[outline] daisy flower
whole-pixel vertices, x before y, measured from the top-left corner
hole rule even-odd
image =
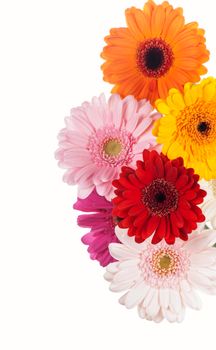
[[[206,218],[206,221],[211,223],[211,225],[215,230],[216,228],[216,179],[206,182],[205,180],[201,181],[201,186],[206,190],[207,194],[206,198],[205,198],[204,202],[201,206],[201,208]]]
[[[127,26],[126,28],[115,28],[110,30],[110,35],[104,38],[108,46],[105,46],[101,55],[106,61],[102,66],[104,76],[104,80],[115,85],[112,92],[118,93],[123,97],[129,95],[133,95],[138,99],[147,98],[153,104],[159,98],[166,98],[169,88],[175,88],[182,89],[184,84],[189,81],[196,82],[200,80],[200,75],[205,74],[207,71],[203,65],[209,58],[209,51],[207,51],[205,43],[204,30],[198,28],[198,24],[194,22],[186,24],[183,14],[183,10],[180,8],[175,9],[166,1],[160,5],[156,5],[153,1],[149,0],[145,5],[143,10],[133,7],[125,11]]]
[[[113,207],[112,203],[106,200],[105,198],[98,195],[95,190],[85,199],[78,199],[73,208],[80,211],[88,213],[89,214],[79,215],[78,218],[78,226],[85,228],[91,228],[90,232],[82,237],[82,241],[84,244],[89,246],[88,250],[91,259],[99,261],[101,266],[105,266],[114,261],[115,261],[109,252],[108,248],[109,244],[115,242],[119,242],[119,241],[115,234],[115,228],[116,222],[112,215],[112,211]]]
[[[165,156],[154,151],[143,150],[143,161],[137,161],[137,168],[133,169],[128,167],[123,167],[119,179],[113,181],[113,185],[118,189],[115,192],[117,197],[113,199],[114,208],[112,213],[122,220],[117,224],[122,228],[129,228],[128,233],[129,236],[135,236],[135,242],[140,243],[152,235],[152,243],[156,244],[164,239],[169,244],[174,244],[176,237],[186,241],[190,232],[197,228],[197,223],[206,220],[198,204],[203,203],[203,198],[207,193],[201,189],[198,183],[199,176],[195,174],[193,169],[188,169],[184,167],[182,157],[171,161]]]
[[[164,100],[159,99],[156,103],[157,109],[164,115],[155,126],[154,133],[157,137],[157,141],[163,145],[162,152],[172,159],[182,156],[186,166],[194,168],[196,173],[206,180],[208,180],[216,178],[216,89],[216,79],[212,78],[208,78],[197,84],[186,83],[183,93],[175,89],[170,89],[168,97]]]
[[[67,171],[64,176],[64,181],[70,184],[78,184],[78,197],[82,199],[86,198],[95,188],[99,195],[105,196],[107,200],[111,199],[113,195],[112,180],[118,177],[120,170],[123,165],[134,165],[137,159],[141,158],[143,148],[151,149],[157,147],[155,138],[152,134],[152,129],[154,121],[159,118],[159,114],[151,114],[153,109],[149,102],[145,100],[137,102],[133,96],[129,96],[122,100],[119,95],[113,94],[107,103],[104,94],[97,98],[93,98],[91,103],[84,103],[81,107],[72,109],[70,117],[65,118],[66,127],[59,133],[59,148],[55,154],[60,166],[67,169]]]
[[[216,261],[215,248],[211,247],[216,241],[216,231],[212,230],[206,230],[198,235],[194,232],[190,237],[188,242],[179,241],[175,244],[170,246],[163,242],[153,246],[148,240],[141,244],[137,244],[130,238],[124,230],[116,228],[116,233],[119,239],[122,244],[111,244],[109,248],[112,256],[119,261],[113,263],[108,266],[104,278],[110,282],[110,290],[114,292],[126,292],[118,301],[128,309],[138,306],[137,307],[140,318],[159,322],[165,319],[171,322],[181,322],[184,318],[185,310],[187,307],[197,310],[201,309],[201,302],[196,290],[199,290],[209,294],[216,294]]]

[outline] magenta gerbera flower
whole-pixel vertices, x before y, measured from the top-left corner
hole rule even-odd
[[[145,100],[137,102],[134,97],[129,96],[122,100],[117,94],[111,96],[107,103],[104,95],[93,99],[91,103],[84,103],[81,107],[72,109],[70,117],[65,118],[66,127],[59,134],[59,148],[55,154],[60,166],[67,169],[67,171],[64,176],[64,181],[70,184],[79,184],[78,197],[84,199],[95,189],[99,195],[104,196],[109,200],[113,197],[113,193],[112,180],[118,177],[122,166],[128,165],[133,166],[137,160],[142,158],[142,153],[143,149],[152,149],[156,147],[156,141],[152,133],[153,122],[160,116],[158,113],[151,114],[153,109],[149,102]]]
[[[108,247],[110,243],[115,243],[119,241],[115,234],[115,223],[112,214],[113,205],[103,197],[98,195],[95,190],[85,199],[78,199],[74,205],[74,209],[89,213],[87,214],[78,216],[78,226],[85,228],[91,228],[90,232],[82,237],[82,242],[89,246],[88,249],[91,259],[100,261],[101,266],[106,266],[110,263],[116,260],[110,255]]]

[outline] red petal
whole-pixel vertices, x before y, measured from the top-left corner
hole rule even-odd
[[[127,233],[129,237],[131,237],[135,236],[135,230],[133,226],[129,227],[129,228]]]
[[[155,166],[157,170],[157,174],[159,178],[163,178],[164,176],[164,165],[162,160],[161,157],[157,157],[155,160]]]
[[[179,210],[178,209],[175,213],[175,215],[177,219],[178,223],[178,227],[183,227],[184,225],[184,221],[181,214]]]
[[[179,208],[186,210],[190,209],[191,207],[189,203],[182,197],[179,199]]]
[[[182,218],[179,214],[176,214],[176,212],[172,212],[170,215],[170,219],[173,225],[174,225],[179,228],[183,227],[184,223],[183,219]]]
[[[179,235],[180,235],[178,226],[171,220],[171,236],[179,237]]]
[[[136,187],[138,188],[142,188],[143,186],[142,182],[141,184],[140,182],[137,178],[135,174],[130,174],[129,177],[130,182]]]
[[[116,197],[112,199],[112,203],[115,205],[116,205],[122,202],[123,200],[123,199],[119,197]]]
[[[121,168],[122,174],[127,175],[128,175],[135,172],[135,170],[129,167],[125,166],[124,166]]]
[[[185,241],[189,240],[188,239],[188,234],[182,230],[180,230],[180,238]]]
[[[141,235],[139,236],[136,235],[135,238],[135,242],[139,244],[143,242],[144,240]]]
[[[131,216],[136,216],[140,214],[141,215],[143,214],[141,214],[143,210],[143,205],[139,205],[141,206],[135,206],[130,209],[129,208],[128,215]]]
[[[153,216],[149,218],[146,229],[146,233],[147,235],[151,235],[157,228],[159,224],[160,220],[160,217],[158,216]]]
[[[134,226],[136,227],[140,227],[144,225],[149,214],[147,210],[144,210],[134,221]]]
[[[185,218],[190,221],[190,220],[195,221],[197,220],[197,215],[195,214],[196,213],[190,210],[185,210],[181,208],[180,209],[181,213],[183,216]]]
[[[186,192],[183,197],[187,200],[190,200],[188,201],[195,199],[197,195],[195,191],[191,190],[190,190]]]
[[[122,186],[119,182],[119,180],[113,180],[112,185],[117,188],[124,189],[124,187],[122,187]]]
[[[183,166],[184,164],[183,158],[181,157],[179,157],[173,160],[172,161],[172,165],[178,168]]]
[[[156,230],[155,234],[158,238],[158,239],[162,240],[164,237],[166,233],[166,221],[165,217],[161,217],[160,222],[157,229]]]
[[[132,200],[123,200],[122,202],[118,204],[117,209],[118,207],[118,210],[126,209],[132,206],[134,206],[135,202]]]
[[[175,184],[176,188],[179,189],[183,188],[188,182],[189,179],[187,175],[181,175],[177,180]]]
[[[166,172],[166,177],[165,177],[167,181],[174,183],[176,182],[177,175],[178,173],[177,169],[173,167],[169,167]]]
[[[143,153],[143,159],[144,161],[148,161],[150,156],[150,151],[146,150],[144,150]]]
[[[149,172],[139,169],[137,169],[136,172],[136,174],[140,181],[145,185],[147,185],[151,183],[153,179],[153,176],[151,172]]]
[[[135,201],[139,201],[140,197],[140,191],[136,189],[132,190],[134,191],[130,190],[127,190],[122,193],[123,198],[125,198],[129,200],[133,199],[131,200]]]
[[[128,228],[130,226],[131,222],[130,217],[126,217],[125,219],[121,220],[118,224],[119,227],[125,229],[123,228]]]
[[[160,241],[164,238],[162,238],[156,234],[158,233],[156,231],[151,241],[152,244],[159,244],[157,243],[162,242]]]
[[[126,178],[122,177],[119,179],[120,186],[121,184],[123,187],[124,188],[130,189],[134,190],[134,187]]]

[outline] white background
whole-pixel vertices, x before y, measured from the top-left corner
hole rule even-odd
[[[131,6],[143,7],[143,0],[63,0],[59,1],[37,0],[1,0],[0,5],[0,160],[1,167],[0,196],[1,205],[0,223],[0,350],[49,350],[88,349],[92,350],[133,349],[215,349],[216,305],[216,297],[203,295],[204,306],[201,312],[187,310],[187,316],[183,324],[169,324],[165,322],[159,325],[139,319],[135,310],[128,311],[118,304],[117,300],[119,296],[108,291],[108,284],[103,278],[103,269],[95,262],[90,261],[85,248],[81,243],[80,238],[83,233],[76,225],[76,214],[71,208],[76,199],[76,189],[61,183],[62,170],[58,169],[53,154],[57,146],[56,134],[63,125],[63,117],[69,114],[70,108],[103,92],[109,93],[111,87],[102,80],[100,52],[103,46],[103,38],[111,27],[124,26],[124,9]],[[211,53],[211,61],[208,65],[210,74],[216,74],[215,5],[213,1],[171,0],[174,6],[184,6],[187,21],[197,20],[206,31],[207,43]]]

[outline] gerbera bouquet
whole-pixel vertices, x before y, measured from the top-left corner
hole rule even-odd
[[[126,10],[125,15],[127,24],[125,28],[113,28],[105,39],[106,44],[101,55],[105,61],[102,66],[104,80],[113,84],[112,94],[107,100],[103,94],[71,110],[70,116],[65,119],[65,128],[59,132],[59,147],[55,154],[60,166],[66,169],[64,181],[71,185],[78,185],[78,198],[73,208],[86,214],[78,215],[78,226],[90,229],[82,238],[82,242],[87,245],[90,258],[99,262],[101,266],[106,267],[105,279],[110,282],[111,291],[124,293],[118,301],[128,309],[137,306],[139,317],[159,322],[166,318],[169,322],[183,321],[186,306],[198,310],[202,305],[196,290],[204,291],[209,294],[216,294],[216,250],[213,246],[216,242],[216,79],[207,77],[200,82],[200,76],[208,71],[203,64],[209,59],[209,52],[206,48],[204,32],[195,21],[186,25],[181,7],[175,9],[166,1],[159,5],[149,0],[142,9],[132,8]]]

